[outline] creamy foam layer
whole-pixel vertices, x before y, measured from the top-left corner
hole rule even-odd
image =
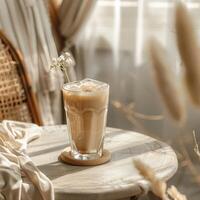
[[[102,82],[87,78],[81,81],[74,82],[66,84],[63,87],[63,89],[69,92],[71,92],[75,93],[79,95],[94,95],[95,93],[104,91],[108,86],[107,84]]]

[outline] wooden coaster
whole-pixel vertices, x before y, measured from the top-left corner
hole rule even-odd
[[[71,148],[67,148],[63,150],[59,156],[58,159],[63,162],[71,165],[82,166],[94,166],[103,164],[109,161],[110,161],[111,157],[111,153],[108,150],[104,149],[103,152],[102,157],[98,158],[100,159],[90,160],[79,160],[75,159],[71,156],[70,149]]]

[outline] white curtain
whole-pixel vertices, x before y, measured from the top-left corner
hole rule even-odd
[[[75,45],[80,35],[84,29],[90,17],[95,6],[97,1],[95,0],[72,0],[74,1],[68,0],[63,0],[58,10],[59,27],[60,33],[65,40],[65,49],[72,50],[75,57],[76,63],[77,63],[80,58],[76,53]],[[78,75],[73,72],[75,71],[68,71],[68,72],[71,77],[70,81],[76,80]],[[76,68],[76,72],[78,72],[82,70],[80,68]]]
[[[77,43],[81,57],[80,68],[83,68],[81,76],[95,78],[110,83],[111,89],[110,102],[117,100],[126,105],[134,101],[134,111],[147,115],[162,115],[165,117],[161,120],[147,120],[136,117],[136,121],[130,123],[126,118],[126,116],[118,111],[110,103],[108,122],[110,126],[139,130],[143,132],[152,133],[156,136],[162,137],[170,141],[178,130],[176,125],[169,117],[161,101],[151,73],[151,68],[147,53],[147,42],[150,36],[154,36],[164,45],[168,52],[172,61],[174,72],[179,73],[180,62],[177,51],[173,23],[173,16],[174,0],[99,0],[95,10],[80,39]],[[199,129],[200,110],[196,110],[189,105],[189,113],[187,125],[188,132],[194,129]],[[185,1],[191,12],[195,21],[197,32],[199,29],[200,21],[198,20],[200,16],[200,1]]]
[[[94,6],[96,3],[96,1],[92,0],[83,0],[85,1],[79,0],[72,0],[74,1],[68,0],[64,0],[61,5],[59,11],[58,15],[60,20],[60,28],[59,26],[62,35],[66,38],[66,45],[67,47],[73,45],[81,31],[92,11]]]

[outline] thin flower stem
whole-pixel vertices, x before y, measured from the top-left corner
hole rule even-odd
[[[194,150],[194,151],[197,155],[200,159],[200,155],[199,146],[197,142],[196,135],[195,131],[193,129],[193,137],[195,145]]]
[[[67,82],[71,82],[66,68],[63,68],[63,70],[65,77],[67,81]]]

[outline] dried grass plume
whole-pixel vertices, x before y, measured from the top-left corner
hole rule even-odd
[[[151,189],[154,194],[158,197],[164,200],[167,200],[166,195],[166,190],[167,186],[165,182],[158,180],[154,172],[150,167],[146,165],[142,162],[139,160],[135,160],[134,163],[134,165],[141,175],[147,180],[151,183]]]
[[[198,43],[197,36],[194,30],[194,26],[190,15],[189,12],[186,7],[182,2],[178,2],[176,5],[175,14],[175,23],[177,42],[178,47],[181,59],[182,59],[184,65],[185,75],[185,80],[188,91],[189,94],[193,103],[200,106],[200,61],[199,48]]]
[[[186,196],[180,193],[175,186],[171,186],[171,187],[167,189],[167,184],[163,181],[157,178],[155,173],[153,169],[148,166],[141,161],[139,160],[134,160],[133,163],[136,168],[143,177],[151,183],[151,189],[154,194],[159,198],[162,200],[187,200]]]
[[[168,61],[167,56],[165,50],[161,45],[156,39],[152,39],[149,43],[149,50],[150,56],[152,63],[154,74],[155,79],[159,90],[163,100],[169,112],[173,119],[181,123],[184,123],[186,116],[186,111],[184,98],[180,90],[180,88],[176,80],[177,79],[171,68],[170,62]]]
[[[173,186],[169,186],[171,187],[167,189],[167,193],[172,199],[177,200],[187,200],[186,196],[180,193],[175,186],[171,185]]]

